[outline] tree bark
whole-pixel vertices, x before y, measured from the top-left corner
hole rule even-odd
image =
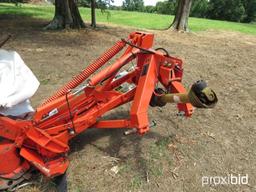
[[[192,0],[179,0],[177,9],[174,20],[173,21],[170,27],[171,29],[179,31],[189,31],[188,24],[188,20],[192,3]]]
[[[75,0],[55,0],[55,15],[53,19],[45,28],[46,29],[56,29],[73,28],[80,29],[78,28],[83,28],[86,26],[85,25],[81,17],[80,13],[76,4]]]
[[[96,5],[95,0],[91,0],[91,26],[94,28],[96,28],[96,20],[95,9]]]

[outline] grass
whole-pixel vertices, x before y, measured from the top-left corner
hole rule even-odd
[[[132,160],[123,161],[120,167],[120,172],[119,172],[122,176],[126,178],[130,191],[137,191],[147,184],[151,181],[155,181],[161,178],[164,174],[168,174],[170,172],[170,168],[173,167],[173,153],[168,147],[169,144],[172,143],[172,137],[168,136],[168,137],[161,138],[157,141],[149,146],[147,151],[144,151],[142,156],[136,158]]]
[[[99,10],[96,9],[97,21],[103,23],[108,23],[139,28],[144,29],[163,29],[167,28],[173,19],[173,16],[169,15],[165,15],[144,13],[136,12],[118,11],[110,10],[109,13],[111,14],[103,13]],[[213,20],[197,18],[190,17],[189,22],[189,26],[192,31],[202,31],[212,29],[234,31],[256,35],[256,24],[248,24],[232,22]],[[0,3],[0,14],[8,14],[29,16],[42,19],[51,20],[54,14],[54,7],[50,5],[39,5],[23,4],[20,6],[15,6],[14,4]],[[80,8],[81,15],[86,22],[90,21],[90,8]]]

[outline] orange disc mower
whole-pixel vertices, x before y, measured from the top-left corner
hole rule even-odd
[[[52,178],[62,175],[66,172],[69,164],[68,156],[69,150],[69,141],[81,133],[90,128],[104,129],[107,128],[127,128],[126,134],[135,133],[142,135],[149,131],[150,123],[148,117],[148,110],[149,106],[156,107],[154,106],[162,107],[167,103],[176,103],[179,114],[188,117],[192,115],[193,111],[193,107],[202,108],[212,108],[217,102],[217,97],[213,90],[208,87],[204,81],[196,81],[187,92],[182,83],[183,69],[183,64],[181,59],[170,56],[164,48],[152,49],[154,35],[149,33],[132,32],[127,39],[122,39],[60,89],[37,108],[32,117],[22,119],[5,116],[0,116],[0,190],[13,190],[31,177],[31,170],[39,172],[47,177]],[[132,103],[131,104],[129,116],[125,119],[110,119],[106,120],[101,118],[105,113],[128,102]],[[122,54],[111,64],[107,63],[124,48],[126,48]],[[135,66],[129,66],[134,59],[136,62]]]

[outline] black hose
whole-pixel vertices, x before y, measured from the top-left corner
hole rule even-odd
[[[8,40],[12,37],[12,35],[8,35],[6,39],[2,42],[0,44],[0,48],[6,44]]]
[[[165,56],[169,56],[169,52],[164,48],[160,47],[161,48],[157,48],[155,49],[156,51],[161,50],[167,55]]]

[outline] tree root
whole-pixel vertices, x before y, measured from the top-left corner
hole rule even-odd
[[[54,17],[52,21],[46,26],[45,25],[44,30],[52,30],[63,29],[64,27],[63,22],[64,24],[63,19],[62,17]]]

